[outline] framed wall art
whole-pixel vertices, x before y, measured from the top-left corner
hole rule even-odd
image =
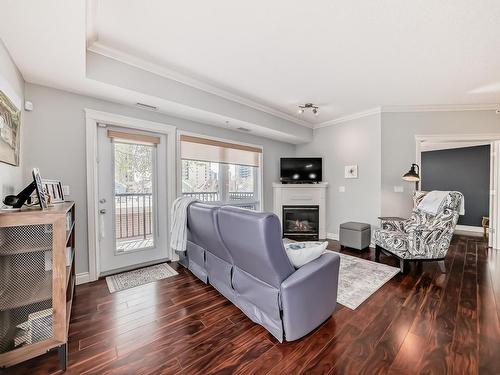
[[[348,179],[358,178],[358,165],[348,165],[350,166],[345,166],[345,178]]]
[[[11,165],[18,166],[19,164],[20,127],[21,123],[21,111],[13,102],[6,93],[6,92],[2,90],[0,85],[0,162],[6,163]]]

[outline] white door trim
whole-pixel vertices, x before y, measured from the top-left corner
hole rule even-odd
[[[490,210],[489,214],[490,230],[488,243],[489,247],[498,248],[500,245],[500,193],[499,189],[500,183],[500,151],[498,146],[500,139],[500,133],[486,133],[484,134],[445,134],[423,135],[415,135],[416,149],[416,162],[421,169],[421,154],[422,150],[429,147],[429,145],[436,145],[445,146],[442,148],[447,148],[446,145],[454,146],[458,143],[471,142],[478,144],[491,144],[490,181]],[[419,175],[423,176],[421,170]]]
[[[98,174],[97,161],[98,157],[97,146],[97,127],[99,123],[102,123],[139,130],[148,131],[164,134],[167,139],[167,200],[169,207],[176,197],[176,127],[172,125],[161,123],[105,112],[85,108],[86,128],[86,157],[87,179],[87,194],[88,238],[89,264],[89,281],[94,281],[98,279],[100,271],[99,257],[98,220]],[[170,260],[176,257],[168,247],[168,253]],[[167,218],[167,225],[170,226],[169,218]]]

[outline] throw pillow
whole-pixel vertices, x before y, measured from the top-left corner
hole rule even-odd
[[[318,242],[309,241],[305,242],[299,242],[285,243],[284,246],[288,257],[290,261],[295,268],[299,268],[304,265],[310,262],[319,257],[323,254],[325,250],[328,245],[328,242]]]

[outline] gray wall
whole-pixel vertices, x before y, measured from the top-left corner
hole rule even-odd
[[[34,103],[34,111],[25,113],[24,152],[24,180],[28,181],[31,168],[39,167],[43,177],[58,179],[70,186],[71,194],[69,198],[77,202],[77,253],[76,264],[78,273],[88,271],[85,157],[85,122],[84,107],[172,125],[184,130],[244,142],[262,145],[264,149],[263,181],[265,209],[272,210],[272,183],[279,180],[279,159],[283,156],[293,156],[296,148],[292,145],[189,121],[93,98],[32,84],[26,83],[26,99]]]
[[[407,172],[416,159],[416,150],[415,135],[448,134],[463,134],[500,133],[500,116],[495,114],[495,111],[466,111],[446,112],[424,112],[382,113],[381,139],[382,153],[382,216],[400,216],[407,217],[411,211],[412,205],[411,195],[415,184],[402,181],[401,176]],[[394,193],[394,186],[404,186],[406,190],[402,193]]]
[[[353,120],[340,124],[314,130],[313,142],[296,146],[296,156],[316,156],[323,157],[323,181],[328,182],[329,186],[327,192],[327,232],[331,235],[337,235],[341,223],[347,221],[362,221],[377,226],[380,213],[381,162],[380,115],[373,115],[368,117]],[[344,166],[358,164],[358,179],[344,179]],[[345,186],[345,192],[339,192],[339,186]]]
[[[4,80],[4,83],[10,87],[20,100],[20,107],[23,108],[24,98],[24,81],[22,76],[11,58],[2,41],[0,39],[0,79]],[[18,190],[19,190],[22,184],[22,154],[19,168],[0,162],[0,193],[1,199],[8,194],[12,194]],[[23,138],[23,132],[24,112],[21,115],[21,143]],[[23,143],[20,147],[22,153],[23,149]],[[0,85],[0,89],[2,89],[2,85]]]
[[[468,147],[422,152],[421,156],[422,172],[421,171],[422,183],[421,187],[423,191],[438,190],[455,190],[464,193],[465,211],[465,215],[460,216],[458,224],[481,227],[482,216],[488,216],[489,212],[490,168],[490,145],[484,145],[482,146]]]

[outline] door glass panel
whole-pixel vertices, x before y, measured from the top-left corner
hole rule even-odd
[[[155,177],[154,172],[154,161],[156,148],[152,145],[114,142],[114,162],[115,180],[114,187],[115,209],[115,225],[116,249],[117,253],[125,253],[154,247],[154,208],[154,193],[153,189]]]

